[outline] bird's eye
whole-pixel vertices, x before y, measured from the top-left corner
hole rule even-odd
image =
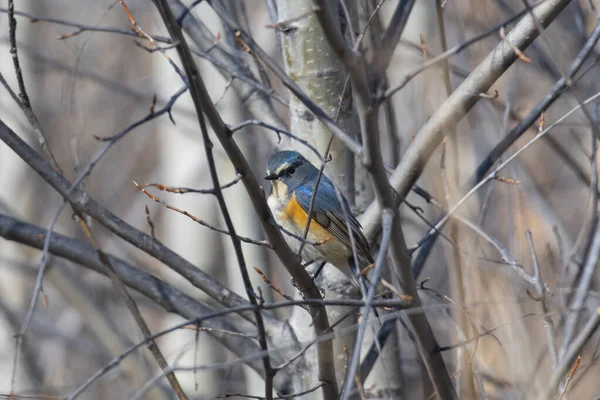
[[[290,176],[291,175],[295,174],[296,170],[295,167],[291,166],[293,167],[288,168],[288,172]]]

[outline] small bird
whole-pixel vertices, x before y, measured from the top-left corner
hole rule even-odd
[[[319,260],[329,262],[346,275],[358,283],[364,292],[366,287],[363,280],[358,278],[360,270],[374,262],[369,249],[369,243],[361,231],[361,225],[351,213],[347,201],[342,194],[339,199],[333,184],[327,176],[322,175],[316,192],[309,230],[306,240],[317,245],[306,243],[301,255],[304,260],[311,261]],[[315,191],[319,170],[299,153],[295,151],[279,151],[272,155],[267,163],[265,179],[272,181],[272,192],[268,199],[268,204],[277,223],[286,230],[297,236],[302,237],[306,226],[310,204]],[[293,251],[299,252],[301,241],[283,232],[284,236]],[[358,265],[354,261],[350,235],[353,236]]]

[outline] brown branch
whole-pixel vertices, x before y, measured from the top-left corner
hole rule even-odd
[[[236,235],[230,231],[219,228],[208,223],[198,218],[186,211],[173,206],[148,192],[143,186],[138,184],[137,182],[133,181],[134,184],[138,190],[139,190],[147,196],[153,201],[162,205],[169,209],[179,213],[189,218],[195,222],[212,230],[229,236],[235,235],[234,237],[238,240],[243,242],[261,246],[271,247],[267,242],[263,241],[258,241],[247,237]]]
[[[600,306],[598,306],[593,314],[589,319],[584,327],[580,331],[577,337],[576,336],[568,349],[561,359],[557,367],[547,382],[546,381],[545,389],[539,397],[538,395],[538,400],[545,400],[552,397],[561,381],[562,381],[567,370],[571,367],[583,348],[590,338],[600,325]]]
[[[376,86],[383,72],[367,70],[363,57],[351,53],[337,29],[333,15],[333,3],[326,0],[319,0],[320,10],[317,14],[325,35],[331,46],[344,64],[351,76],[351,80],[356,94],[355,98],[360,119],[363,145],[362,160],[370,175],[377,197],[377,203],[383,207],[383,213],[391,215],[391,238],[390,253],[395,271],[400,278],[401,284],[406,294],[413,298],[415,309],[420,310],[420,303],[415,282],[410,268],[411,260],[398,214],[395,196],[388,180],[380,149],[380,141],[379,126],[377,117],[378,105],[374,103],[367,77],[375,81]],[[441,354],[435,351],[439,347],[424,312],[417,312],[407,315],[415,332],[417,348],[440,399],[456,399],[456,394]],[[344,400],[348,399],[351,393],[353,380],[348,376],[342,395]],[[403,26],[399,26],[399,32],[391,34],[389,40],[398,39]],[[349,374],[358,365],[358,360],[352,360]],[[357,342],[363,339],[359,334]],[[360,342],[354,347],[359,349]]]
[[[223,123],[203,84],[202,79],[196,66],[191,52],[188,46],[180,24],[174,17],[167,0],[153,0],[170,35],[177,44],[176,48],[182,63],[185,76],[189,85],[190,94],[194,104],[201,132],[210,174],[218,204],[233,245],[234,251],[249,301],[253,305],[257,305],[257,297],[253,290],[239,239],[237,235],[221,189],[214,159],[213,145],[209,136],[204,114],[207,109],[211,109],[212,116],[217,118]],[[265,399],[271,400],[273,396],[273,381],[274,373],[268,351],[267,335],[261,311],[257,309],[254,314],[259,334],[259,343],[262,350],[266,353],[263,357],[263,364],[265,372]],[[206,97],[202,97],[202,93],[206,93]]]
[[[388,67],[393,55],[395,49],[402,33],[405,27],[413,7],[416,2],[415,0],[400,0],[398,3],[387,28],[381,41],[381,45],[377,50],[375,57],[371,64],[376,75],[374,76],[382,77]]]
[[[96,220],[118,236],[162,262],[181,275],[196,287],[202,290],[223,305],[229,307],[248,304],[248,302],[218,282],[210,275],[201,270],[161,243],[150,236],[136,229],[105,209],[88,194],[77,187],[71,189],[71,184],[20,138],[0,119],[0,139],[6,144],[60,194],[66,198],[74,207]],[[247,313],[242,316],[252,321],[253,317]]]
[[[198,189],[183,187],[171,187],[163,184],[157,183],[145,183],[137,185],[139,189],[144,189],[148,187],[154,187],[162,191],[179,194],[195,193],[200,194],[214,194],[216,190],[212,189]],[[221,189],[225,189],[233,186],[241,180],[242,176],[239,175],[231,181],[226,184],[220,186]]]
[[[302,267],[300,258],[293,253],[285,242],[279,231],[270,222],[273,218],[260,188],[247,162],[235,142],[231,138],[230,131],[221,118],[213,104],[190,52],[180,26],[174,18],[166,0],[153,0],[159,10],[167,28],[175,42],[179,42],[178,52],[190,84],[190,93],[199,112],[198,117],[203,121],[202,112],[204,113],[225,151],[234,165],[237,172],[243,175],[243,182],[269,240],[277,254],[305,297],[312,299],[321,299],[321,294],[306,271]],[[318,344],[317,348],[321,381],[325,383],[323,391],[325,398],[337,398],[337,387],[335,377],[332,346],[331,341],[323,341]],[[324,307],[317,306],[310,308],[317,337],[328,329],[329,323]],[[272,396],[267,390],[266,397]]]
[[[213,9],[226,24],[235,32],[239,42],[245,46],[257,56],[281,81],[322,123],[326,125],[337,138],[350,150],[356,154],[362,153],[362,146],[357,142],[346,132],[338,126],[326,112],[312,101],[304,92],[267,53],[261,49],[251,36],[246,33],[215,1],[212,4]]]
[[[273,284],[270,280],[264,273],[262,270],[255,266],[254,269],[262,278],[264,282],[270,286],[272,290],[276,292],[285,299],[288,300],[293,301],[293,298],[286,294],[280,289]]]
[[[521,119],[517,125],[492,149],[488,155],[479,165],[474,176],[468,181],[467,186],[471,187],[481,180],[493,165],[507,149],[515,143],[517,139],[533,125],[544,111],[553,104],[567,86],[566,80],[571,79],[575,76],[589,55],[593,50],[600,37],[600,22],[599,20],[590,36],[566,72],[566,79],[561,77],[535,108],[529,112],[525,118]]]
[[[112,255],[105,253],[110,263],[126,285],[147,297],[155,302],[168,312],[172,312],[180,315],[184,318],[194,318],[201,315],[205,316],[214,313],[211,309],[167,283],[144,271]],[[93,247],[89,243],[68,237],[56,232],[52,232],[48,250],[50,254],[66,259],[104,275],[108,274],[106,267],[99,259]],[[44,246],[47,230],[34,225],[19,221],[11,217],[0,214],[0,237],[41,250]],[[254,342],[229,335],[221,335],[220,331],[230,331],[243,332],[242,326],[234,320],[219,319],[206,322],[202,325],[214,329],[211,334],[228,349],[242,357],[261,351]],[[252,363],[251,367],[261,374],[261,364]]]
[[[89,242],[91,243],[100,261],[106,268],[106,272],[125,304],[145,338],[150,338],[152,334],[142,315],[135,301],[127,289],[123,280],[104,251],[100,247],[84,217],[80,212],[76,212],[76,217],[77,221]],[[187,400],[188,398],[175,375],[170,369],[168,362],[160,350],[155,340],[152,339],[148,341],[148,348],[154,358],[160,367],[165,372],[168,381],[180,400]]]
[[[436,111],[421,129],[390,178],[390,182],[396,191],[400,194],[399,199],[404,198],[421,175],[429,159],[442,140],[444,133],[450,128],[455,126],[462,118],[480,99],[478,93],[486,93],[491,86],[518,57],[512,49],[503,40],[489,54],[469,76]],[[539,34],[531,15],[527,15],[511,30],[506,39],[511,41],[522,50],[528,47]],[[548,26],[561,12],[571,0],[547,0],[536,6],[533,12],[537,18],[544,26]],[[374,201],[361,218],[367,238],[373,237],[378,230],[381,217],[381,207]]]

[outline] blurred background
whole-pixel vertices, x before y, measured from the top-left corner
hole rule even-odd
[[[131,25],[119,1],[63,0],[21,0],[17,2],[17,42],[26,87],[41,128],[66,178],[74,180],[106,143],[95,139],[114,135],[148,114],[155,95],[158,110],[184,85],[163,54],[147,51],[148,41],[117,33],[94,31],[94,27],[129,30]],[[550,289],[549,301],[559,350],[568,299],[594,229],[590,224],[597,211],[596,198],[591,198],[593,138],[588,119],[580,112],[572,115],[500,173],[504,179],[491,181],[458,214],[494,237],[528,273],[534,274],[525,230],[531,230],[543,277]],[[417,281],[429,279],[426,286],[456,299],[453,284],[457,252],[459,256],[464,293],[461,309],[424,290],[423,296],[442,346],[465,339],[454,332],[458,315],[468,311],[472,324],[482,336],[471,356],[490,398],[515,399],[536,398],[552,370],[539,303],[528,296],[524,283],[495,249],[462,224],[455,243],[439,237]],[[145,205],[149,210],[157,239],[240,295],[246,298],[230,239],[156,203],[135,188],[131,181],[207,189],[212,187],[196,114],[187,92],[175,101],[171,121],[166,114],[139,126],[105,154],[82,185],[92,198],[136,228],[150,234]],[[19,359],[15,392],[22,395],[66,396],[105,364],[143,337],[107,277],[60,258],[50,257],[43,288],[47,304],[39,301]],[[459,186],[464,185],[495,144],[542,99],[573,61],[598,21],[595,1],[572,1],[558,19],[524,52],[531,62],[517,60],[457,126],[455,148],[440,146],[418,183],[445,205],[448,195],[444,182],[446,170],[458,177]],[[289,93],[277,78],[257,65],[256,60],[237,46],[207,2],[200,3],[190,12],[209,29],[212,39],[199,43],[190,38],[191,46],[218,58],[219,50],[241,59],[262,86],[273,90],[267,111],[231,84],[239,80],[204,57],[196,58],[203,78],[224,121],[231,126],[253,117],[278,126],[290,127]],[[0,242],[0,395],[10,394],[16,333],[20,331],[34,288],[42,252],[2,238]],[[438,65],[419,74],[389,100],[389,108],[382,114],[383,154],[387,167],[394,169],[420,128],[447,97],[442,66]],[[0,143],[0,213],[46,228],[62,204],[62,198],[12,151]],[[411,71],[441,52],[438,15],[435,0],[418,0],[387,72],[389,87],[394,87]],[[447,46],[452,47],[500,23],[524,8],[522,0],[449,0],[443,5]],[[224,393],[263,393],[263,382],[253,369],[239,365],[177,374],[192,398],[211,398]],[[181,329],[158,339],[168,361],[179,366],[218,364],[238,358],[204,332]],[[81,396],[87,399],[130,398],[159,371],[148,352],[135,353]],[[216,303],[172,270],[92,221],[92,226],[103,249],[160,278],[203,303],[216,307]],[[284,66],[281,41],[269,15],[267,0],[229,0],[222,2],[268,54]],[[260,179],[272,151],[296,146],[289,140],[259,127],[248,127],[234,137]],[[237,184],[223,191],[239,235],[261,240],[265,237],[242,185]],[[451,88],[456,88],[502,39],[496,32],[449,58]],[[581,364],[569,387],[571,398],[589,398],[600,395],[597,382],[598,334],[583,348]],[[197,194],[180,195],[150,190],[160,198],[210,224],[224,228],[214,196]],[[257,266],[287,294],[295,291],[275,254],[265,247],[243,243],[248,267]],[[43,155],[35,132],[6,90],[0,87],[0,119]],[[154,35],[169,36],[154,6],[149,0],[125,1],[140,28]],[[153,332],[184,321],[133,290],[132,294]],[[598,50],[594,50],[576,77],[577,96],[585,99],[598,92]],[[11,87],[17,89],[10,49],[6,8],[0,8],[0,71]],[[407,207],[401,208],[408,247],[414,246],[429,228],[421,217]],[[567,89],[544,115],[547,126],[579,104]],[[354,178],[355,210],[359,215],[373,198],[368,180],[357,171]],[[237,175],[215,138],[215,154],[222,184],[234,180]],[[85,240],[67,206],[54,229],[63,234]],[[408,202],[422,208],[421,216],[433,223],[443,212],[412,193]],[[598,304],[598,276],[595,272],[581,323]],[[390,0],[382,3],[376,22],[385,27],[398,1]],[[281,300],[251,268],[253,286],[260,286],[266,301]],[[402,359],[409,380],[418,357],[408,344]],[[505,153],[505,158],[533,138],[539,126],[534,125]],[[149,391],[146,398],[170,398],[169,390]],[[450,375],[456,373],[456,353],[448,353]],[[283,321],[292,314],[288,308],[273,313]],[[404,398],[421,398],[421,390],[412,388]],[[356,1],[372,8],[380,2]],[[175,50],[166,52],[178,63]],[[64,21],[91,28],[83,30]],[[260,180],[268,194],[268,182]]]

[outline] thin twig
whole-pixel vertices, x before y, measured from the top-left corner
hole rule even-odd
[[[154,187],[162,191],[179,194],[195,193],[198,194],[214,194],[216,190],[212,189],[198,189],[183,187],[173,187],[167,186],[163,184],[157,183],[146,183],[138,185],[140,189],[144,189],[148,187]],[[237,174],[236,178],[229,182],[220,186],[221,190],[229,188],[233,186],[241,180],[243,176],[241,174]]]
[[[421,66],[406,74],[399,84],[391,88],[387,89],[378,101],[382,102],[388,99],[398,91],[405,87],[408,82],[425,70],[435,65],[460,52],[475,43],[493,34],[503,27],[517,20],[527,13],[527,9],[524,9],[502,22],[467,40],[460,43],[432,58],[428,60]],[[487,90],[481,90],[476,93],[485,93]]]
[[[376,288],[383,269],[385,259],[390,241],[392,230],[392,224],[394,217],[394,213],[389,210],[384,210],[385,214],[382,219],[382,228],[383,234],[382,235],[381,244],[375,264],[374,270],[371,276],[371,283],[366,294],[365,305],[361,312],[362,320],[359,325],[351,360],[346,374],[345,383],[343,390],[343,400],[348,399],[353,390],[353,384],[354,382],[361,393],[361,385],[360,374],[357,373],[360,359],[360,352],[366,331],[367,322],[372,303],[375,296]]]
[[[574,364],[565,381],[565,383],[560,395],[557,400],[562,400],[564,396],[565,396],[568,389],[569,384],[571,381],[575,373],[578,369],[580,365],[581,357],[581,355],[579,355],[576,360]]]
[[[135,301],[127,289],[122,279],[108,257],[100,247],[89,226],[82,215],[79,212],[76,218],[87,239],[91,243],[94,248],[98,258],[105,267],[112,282],[141,331],[144,337],[148,338],[152,335]],[[169,370],[169,365],[154,339],[148,341],[148,348],[158,364],[163,371]],[[175,375],[173,372],[166,372],[167,380],[180,400],[187,400],[188,398]],[[69,399],[73,400],[77,397],[74,396]]]
[[[17,49],[16,38],[16,32],[17,22],[14,15],[14,0],[8,0],[8,10],[9,32],[9,40],[10,48],[9,52],[12,58],[19,91],[19,97],[25,108],[31,110],[31,104],[25,85]]]
[[[585,326],[580,330],[578,335],[574,339],[560,361],[557,367],[545,385],[545,389],[539,397],[538,395],[538,400],[546,400],[554,394],[561,381],[564,377],[565,372],[572,366],[574,361],[581,352],[584,346],[592,335],[600,325],[600,307],[597,307],[593,315],[588,320]]]
[[[389,180],[392,186],[400,195],[400,199],[406,196],[421,175],[429,159],[443,138],[443,133],[450,127],[458,123],[480,99],[478,93],[487,92],[491,86],[518,57],[504,41],[497,45],[469,76],[436,111],[418,133]],[[522,50],[528,47],[538,35],[534,20],[527,14],[507,35],[507,40],[511,40]],[[535,7],[534,14],[547,26],[553,21],[570,1],[566,0],[546,0]],[[381,210],[377,202],[373,202],[362,216],[361,220],[366,238],[371,238],[378,232],[381,215]]]
[[[146,218],[148,224],[150,228],[150,233],[153,238],[155,238],[155,226],[152,220],[149,208],[146,204],[145,206],[145,210]]]
[[[112,33],[134,37],[140,37],[139,34],[128,29],[124,29],[108,27],[104,27],[81,24],[76,22],[72,22],[65,20],[41,15],[37,15],[21,11],[14,10],[14,15],[26,18],[36,22],[41,21],[71,27],[78,29],[73,34],[62,35],[71,37],[87,31],[95,32]],[[172,43],[170,38],[156,35],[151,35],[155,41],[168,44]],[[9,8],[0,8],[0,13],[9,13]]]
[[[567,70],[566,77],[560,78],[552,88],[525,118],[521,119],[517,125],[506,135],[502,139],[490,152],[477,168],[475,176],[468,181],[467,187],[472,187],[486,174],[491,167],[512,144],[537,121],[541,114],[551,106],[565,88],[567,79],[572,79],[577,73],[589,55],[593,50],[597,42],[600,38],[600,21],[598,21],[594,29],[586,42]]]
[[[265,274],[262,270],[255,266],[254,269],[262,278],[265,283],[269,285],[269,287],[280,295],[285,299],[288,300],[293,301],[292,297],[284,293],[282,290],[275,286]]]
[[[269,124],[259,120],[247,120],[229,128],[231,134],[246,127],[251,125],[260,126],[265,128],[274,132],[278,135],[283,135],[288,137],[302,144],[308,148],[316,155],[318,159],[325,163],[326,161],[317,149],[307,141],[295,135],[288,131]]]
[[[429,231],[428,235],[440,230],[441,228],[460,207],[476,192],[487,183],[495,178],[502,169],[520,155],[520,154],[546,135],[557,125],[576,111],[581,108],[581,106],[577,106],[571,110],[545,129],[539,133],[531,140],[509,157],[494,170],[483,179],[461,198],[435,226],[435,228]],[[525,273],[522,269],[519,273],[526,282],[533,286],[535,283],[532,277]],[[595,100],[600,97],[600,93],[598,93],[587,99],[583,104],[587,104]],[[600,232],[598,235],[598,250],[600,253]]]
[[[233,234],[228,230],[222,229],[212,225],[198,218],[186,211],[173,206],[148,192],[143,186],[134,181],[132,181],[135,186],[139,190],[147,196],[153,201],[158,203],[164,206],[169,209],[179,213],[189,218],[195,222],[212,230],[229,236]],[[259,241],[246,237],[236,235],[235,237],[239,240],[248,243],[261,246],[271,247],[267,242],[263,241]]]
[[[556,341],[553,322],[550,313],[546,296],[548,290],[542,278],[538,258],[534,246],[531,231],[527,230],[526,235],[531,255],[535,273],[534,278],[535,281],[536,295],[539,299],[543,314],[543,318],[548,350],[553,369],[555,369],[558,363],[558,355],[556,347]]]
[[[153,0],[170,35],[178,45],[177,49],[187,81],[190,82],[190,93],[195,107],[203,141],[211,178],[219,207],[233,245],[234,251],[248,299],[252,305],[257,305],[257,297],[252,287],[240,241],[238,237],[221,189],[213,152],[213,145],[209,136],[206,122],[204,116],[205,109],[211,104],[210,99],[202,98],[201,91],[202,79],[196,66],[182,31],[181,24],[177,22],[166,0]],[[261,311],[256,309],[254,313],[259,334],[259,344],[262,350],[268,353],[262,358],[265,372],[265,400],[271,400],[273,396],[273,381],[274,373],[268,351],[267,335]]]

